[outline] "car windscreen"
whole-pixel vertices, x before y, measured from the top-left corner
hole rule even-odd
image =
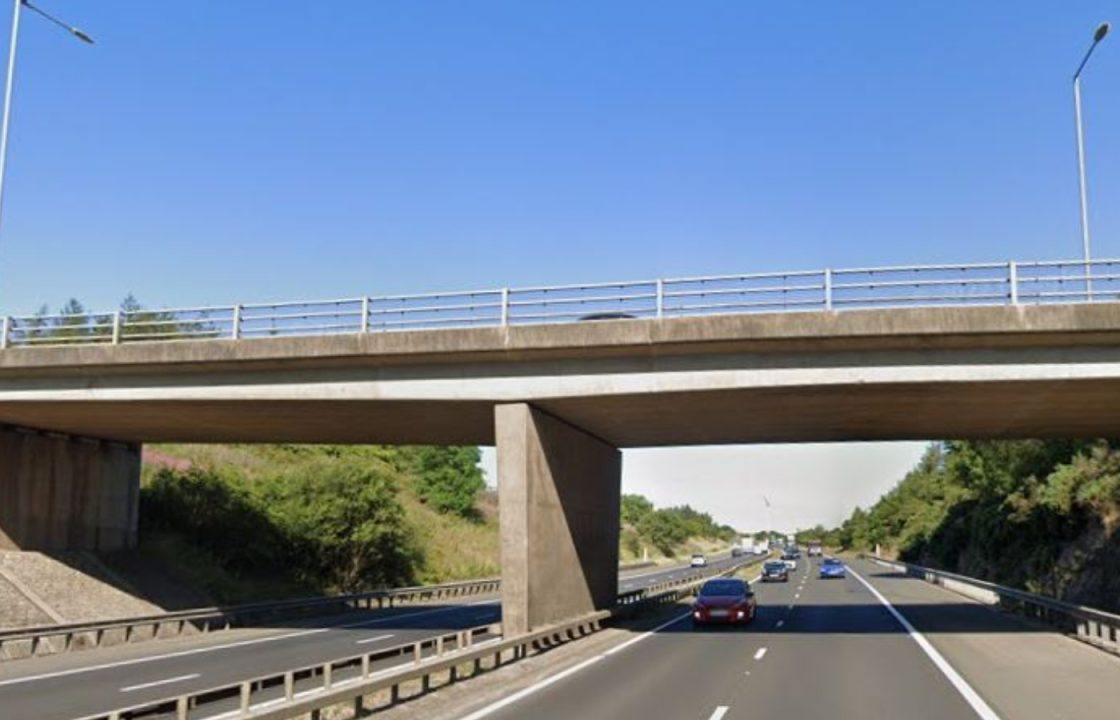
[[[746,592],[746,584],[741,581],[731,580],[719,580],[707,582],[701,589],[700,596],[718,596],[741,595]]]
[[[785,569],[784,563],[774,562],[769,562],[764,565],[766,570],[771,571],[780,571]]]
[[[834,559],[827,559],[822,562],[823,565],[837,566],[842,564],[840,560]]]

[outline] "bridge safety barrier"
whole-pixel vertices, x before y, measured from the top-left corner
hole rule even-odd
[[[660,318],[768,312],[841,311],[852,309],[947,306],[1062,304],[1120,300],[1120,260],[1116,259],[1071,260],[837,268],[532,287],[484,289],[408,295],[391,295],[151,310],[134,308],[76,314],[5,316],[0,319],[0,348],[197,340],[336,335],[474,327],[496,327],[635,318]]]

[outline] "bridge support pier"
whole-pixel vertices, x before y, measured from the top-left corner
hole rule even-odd
[[[503,630],[512,635],[613,605],[617,596],[621,467],[621,452],[614,446],[526,403],[499,404],[495,411],[501,541]]]
[[[113,550],[136,546],[140,464],[140,446],[9,427],[0,427],[0,550]]]

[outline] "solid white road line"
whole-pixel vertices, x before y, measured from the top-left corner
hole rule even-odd
[[[849,572],[869,590],[901,625],[950,682],[982,720],[1000,720],[1000,717],[959,674],[932,645],[884,596],[857,572],[849,568]]]
[[[765,655],[767,651],[767,647],[764,647],[755,652],[754,660],[761,660]]]
[[[375,642],[383,640],[394,637],[394,634],[385,634],[370,638],[356,641],[356,644],[366,644]]]
[[[540,682],[525,688],[494,703],[460,719],[461,720],[477,720],[511,704],[580,671],[585,668],[604,659],[605,655],[596,655]]]
[[[458,719],[461,720],[479,720],[526,697],[531,695],[604,659],[652,636],[662,630],[691,616],[691,611],[679,615],[638,636],[562,671],[546,678],[515,693]],[[728,708],[723,708],[722,714],[717,707],[717,713],[714,717],[722,717]],[[756,582],[760,576],[755,576],[749,583]]]
[[[728,711],[730,707],[726,706],[718,706],[712,714],[710,715],[709,720],[721,720]]]
[[[196,673],[147,683],[124,687],[119,692],[126,693],[149,688],[199,678],[200,674]]]

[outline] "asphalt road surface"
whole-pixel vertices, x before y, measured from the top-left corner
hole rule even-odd
[[[414,605],[385,610],[363,611],[280,624],[272,627],[142,643],[18,661],[0,664],[0,720],[66,720],[158,699],[187,690],[200,689],[320,663],[370,650],[409,643],[442,633],[496,622],[501,618],[497,596],[481,596],[465,605]],[[684,565],[622,574],[619,589],[622,593],[677,578],[690,571]],[[712,569],[731,565],[730,557],[712,560]],[[380,665],[387,666],[404,660],[395,658]]]
[[[578,718],[705,720],[770,719],[829,720],[884,718],[895,720],[1013,720],[1079,720],[1120,718],[1120,659],[1016,617],[1000,613],[944,590],[866,562],[853,562],[847,579],[819,580],[815,560],[801,565],[788,584],[755,584],[759,606],[757,621],[747,628],[694,628],[686,613],[647,636],[636,635],[616,650],[589,657],[485,708],[464,708],[462,720],[493,720]]]

